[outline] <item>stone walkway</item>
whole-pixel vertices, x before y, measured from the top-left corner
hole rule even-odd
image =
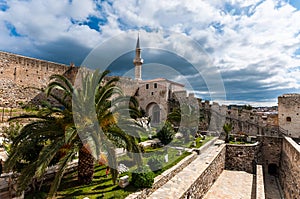
[[[251,199],[253,182],[253,174],[248,173],[243,171],[234,171],[224,170],[216,181],[204,197],[203,199]]]
[[[173,199],[180,198],[182,195],[191,185],[199,176],[199,174],[203,172],[207,166],[206,162],[207,163],[210,162],[219,152],[220,149],[218,145],[212,145],[205,150],[205,152],[201,153],[193,162],[186,167],[180,172],[161,187],[150,195],[148,198],[151,199]]]
[[[274,176],[267,174],[266,174],[264,178],[265,189],[265,193],[266,199],[281,199],[280,190],[279,192],[280,187],[278,187],[278,185]]]

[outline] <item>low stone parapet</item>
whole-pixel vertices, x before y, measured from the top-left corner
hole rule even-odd
[[[300,194],[300,145],[295,142],[292,138],[288,137],[285,136],[283,140],[281,157],[281,161],[280,163],[281,165],[279,173],[279,179],[281,186],[283,190],[284,197],[287,199],[292,199],[299,198]]]
[[[261,165],[257,165],[256,168],[256,199],[265,199],[264,180],[263,169],[263,166]]]

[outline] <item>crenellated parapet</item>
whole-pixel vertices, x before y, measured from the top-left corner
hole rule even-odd
[[[76,76],[79,67],[76,67],[72,64],[69,66],[66,65],[38,59],[33,58],[0,51],[0,107],[19,107],[30,102],[37,102],[41,101],[39,91],[32,89],[32,87],[41,89],[45,87],[49,82],[51,75],[56,74],[63,74],[70,79],[73,80]],[[46,97],[42,97],[43,99]]]
[[[38,59],[23,56],[5,52],[0,52],[0,79],[5,79],[10,80],[14,83],[19,84],[17,85],[32,86],[39,87],[40,88],[45,86],[49,81],[49,77],[53,74],[63,74],[71,67],[66,65]]]

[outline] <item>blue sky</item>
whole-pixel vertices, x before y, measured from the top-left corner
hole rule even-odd
[[[217,71],[221,78],[226,94],[226,99],[219,100],[220,103],[228,104],[233,103],[259,105],[276,105],[278,95],[293,92],[300,92],[300,0],[294,0],[191,0],[187,1],[179,0],[93,0],[51,0],[47,1],[39,0],[6,1],[0,0],[0,50],[52,61],[69,64],[71,61],[80,66],[93,49],[103,47],[103,42],[110,41],[109,45],[100,57],[110,56],[114,53],[111,49],[124,45],[128,46],[134,51],[136,35],[139,31],[141,38],[142,55],[145,63],[143,74],[144,79],[163,77],[191,85],[186,88],[196,93],[199,98],[212,99],[212,92],[207,85],[208,81],[213,85],[215,77],[211,74]],[[208,78],[193,69],[193,64],[188,62],[185,56],[181,56],[169,50],[171,45],[164,36],[165,31],[181,35],[196,42],[210,60],[209,65],[202,66]],[[118,55],[110,67],[113,74],[131,75],[134,52],[131,51]],[[113,42],[113,37],[122,34],[128,35],[132,38],[131,42],[125,41]],[[149,49],[154,42],[159,43],[159,48]],[[189,48],[179,43],[177,47],[183,49]],[[153,74],[153,68],[161,70]],[[195,52],[186,52],[190,57]]]

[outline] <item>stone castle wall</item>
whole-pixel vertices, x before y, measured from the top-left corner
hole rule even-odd
[[[62,74],[68,70],[69,66],[65,65],[37,59],[18,55],[13,54],[4,52],[0,52],[0,75],[1,79],[6,79],[11,80],[15,83],[19,85],[28,86],[42,87],[46,85],[49,80],[49,77],[53,74]]]
[[[244,109],[240,110],[234,107],[228,110],[227,109],[226,119],[226,123],[231,123],[232,125],[232,131],[230,131],[234,134],[245,133],[250,136],[265,135],[272,135],[272,128],[277,127],[278,127],[278,115],[276,114],[265,114],[260,112],[258,113],[254,111],[250,110],[246,110]]]
[[[258,142],[254,144],[247,144],[243,145],[239,144],[227,144],[226,147],[226,162],[225,169],[230,170],[245,171],[249,173],[255,173],[256,164],[258,161],[260,144]]]
[[[299,198],[300,194],[300,146],[291,139],[292,138],[286,137],[283,139],[282,150],[281,159],[280,163],[281,165],[279,173],[279,179],[281,186],[283,189],[284,195],[286,199],[294,199]]]
[[[270,173],[269,169],[270,165],[276,165],[276,175],[278,174],[278,170],[280,166],[280,162],[282,147],[282,138],[280,137],[263,136],[258,138],[261,143],[261,150],[262,156],[260,160],[259,158],[259,163],[263,165],[264,172],[266,173]]]
[[[61,74],[68,73],[71,67],[65,65],[42,60],[37,59],[9,53],[5,52],[0,52],[0,96],[1,94],[0,103],[0,107],[18,107],[30,101],[40,93],[39,91],[30,88],[30,87],[39,88],[43,88],[47,85],[49,81],[49,77],[54,74]]]
[[[286,95],[279,96],[278,99],[278,114],[279,126],[284,129],[288,130],[288,133],[290,136],[300,138],[300,124],[299,126],[300,120],[300,94],[284,94]]]

